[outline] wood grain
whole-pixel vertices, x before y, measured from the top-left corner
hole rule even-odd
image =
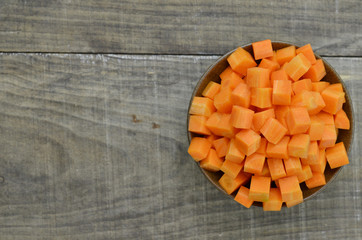
[[[35,0],[30,1],[22,0],[2,0],[0,7],[0,52],[27,52],[120,53],[161,54],[223,54],[240,45],[268,38],[277,41],[285,41],[300,45],[310,42],[318,54],[333,56],[362,56],[362,6],[359,0],[327,1],[329,0],[315,1],[234,1],[230,0],[214,2],[203,0],[186,0],[182,1],[174,0],[164,1],[132,0],[94,0],[82,1],[70,0],[66,1],[52,0],[47,1]]]
[[[362,178],[360,138],[362,117],[361,90],[362,60],[358,58],[327,58],[346,82],[354,103],[356,126],[354,146],[350,156],[351,164],[343,169],[333,184],[317,197],[291,209],[284,209],[279,213],[265,213],[259,208],[246,209],[217,191],[203,176],[187,153],[186,114],[189,98],[198,79],[211,63],[216,60],[217,56],[173,56],[48,54],[0,54],[0,176],[4,179],[0,183],[0,239],[196,239],[237,239],[241,236],[246,239],[362,239],[361,221],[362,207],[361,184]]]

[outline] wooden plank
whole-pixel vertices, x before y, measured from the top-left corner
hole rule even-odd
[[[326,0],[318,1],[252,1],[221,1],[212,3],[206,0],[186,0],[182,1],[174,0],[164,1],[130,0],[47,1],[2,0],[0,8],[0,51],[7,52],[69,52],[165,54],[223,54],[240,45],[268,38],[277,41],[286,41],[300,45],[311,43],[319,54],[333,56],[362,56],[362,6],[358,0],[330,1]]]
[[[327,58],[346,82],[354,103],[356,123],[356,134],[350,165],[344,168],[333,184],[317,197],[299,206],[276,213],[264,213],[258,208],[246,209],[222,194],[207,182],[191,158],[187,155],[186,116],[189,98],[198,79],[211,63],[216,60],[217,56],[156,56],[49,54],[0,54],[0,185],[0,239],[195,239],[230,239],[234,238],[259,239],[362,239],[361,223],[362,205],[361,187],[362,177],[360,140],[362,115],[361,92],[362,58]]]

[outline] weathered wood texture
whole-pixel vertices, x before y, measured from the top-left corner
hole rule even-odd
[[[11,52],[91,52],[101,53],[210,54],[222,54],[229,51],[239,45],[268,38],[273,40],[286,41],[301,45],[309,42],[316,49],[318,54],[332,56],[362,56],[362,5],[359,0],[285,1],[234,1],[230,0],[213,2],[206,0],[171,0],[167,1],[131,0],[90,0],[86,1],[32,0],[2,0],[0,7],[0,51]]]
[[[299,206],[276,213],[265,213],[259,208],[246,209],[225,196],[208,183],[187,153],[186,114],[190,95],[199,77],[217,57],[189,56],[70,55],[43,54],[0,54],[0,177],[0,236],[1,240],[20,239],[207,239],[330,239],[362,239],[361,219],[362,209],[361,183],[362,179],[360,136],[362,128],[362,84],[360,80],[362,59],[353,58],[327,58],[346,82],[354,103],[356,122],[356,135],[350,165],[344,168],[336,179],[323,193]]]

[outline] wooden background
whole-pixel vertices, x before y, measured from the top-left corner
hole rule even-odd
[[[129,0],[48,0],[2,0],[0,7],[0,240],[31,239],[285,239],[362,239],[362,173],[360,136],[362,129],[362,6],[358,0],[312,1],[241,1],[171,0],[167,1]],[[207,181],[187,154],[186,119],[188,102],[193,89],[203,72],[221,55],[237,46],[266,38],[291,42],[300,45],[310,42],[318,54],[322,55],[340,74],[347,86],[354,103],[356,129],[353,147],[350,156],[351,164],[343,169],[334,182],[318,196],[298,206],[275,213],[256,208],[247,209],[227,198]]]

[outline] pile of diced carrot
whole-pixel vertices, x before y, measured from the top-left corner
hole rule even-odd
[[[331,170],[350,163],[343,142],[336,143],[338,129],[350,129],[350,122],[342,107],[346,100],[342,84],[332,84],[322,80],[326,74],[323,60],[316,59],[310,44],[298,48],[291,46],[273,51],[271,40],[264,40],[252,44],[254,56],[242,48],[238,48],[227,59],[229,66],[220,75],[221,81],[210,81],[202,93],[202,97],[194,97],[190,108],[189,131],[198,134],[191,141],[188,152],[205,170],[216,172],[222,170],[223,174],[218,182],[228,194],[236,193],[235,200],[248,208],[256,201],[262,202],[264,211],[279,211],[285,201],[287,208],[303,202],[303,193],[299,184],[304,182],[308,188],[315,188],[326,184],[324,172],[328,161]]]

